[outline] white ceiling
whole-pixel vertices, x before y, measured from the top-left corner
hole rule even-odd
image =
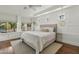
[[[46,8],[51,7],[51,5],[46,5],[39,7],[37,7],[39,6],[30,8],[26,5],[0,5],[0,13],[12,14],[15,15],[28,16],[32,16],[33,14],[45,9],[48,9]],[[26,7],[26,9],[23,8]]]
[[[38,15],[49,11],[54,10],[58,8],[61,8],[65,6],[66,5],[54,5],[50,7],[48,7],[48,8],[43,10],[39,12],[34,14],[34,15]]]
[[[0,5],[0,13],[12,14],[13,15],[18,15],[26,17],[28,17],[40,14],[44,12],[46,12],[50,10],[53,10],[57,8],[61,7],[61,5],[40,5],[42,6],[36,5],[37,6],[33,5],[31,5],[36,7],[29,7],[29,5]],[[25,7],[25,8],[24,9],[24,7]]]

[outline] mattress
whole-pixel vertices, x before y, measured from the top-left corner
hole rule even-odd
[[[55,32],[43,32],[31,31],[26,31],[28,32],[24,32],[21,36],[21,37],[25,43],[32,47],[32,48],[36,50],[36,53],[38,53],[42,51],[43,49],[43,48],[47,47],[45,46],[46,44],[49,45],[48,42],[54,42],[55,40]]]

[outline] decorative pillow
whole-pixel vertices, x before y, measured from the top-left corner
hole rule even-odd
[[[53,32],[54,30],[54,26],[53,28],[49,28],[49,32]]]
[[[49,32],[49,29],[41,29],[42,32]]]

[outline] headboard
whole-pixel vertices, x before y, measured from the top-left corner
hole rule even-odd
[[[41,24],[40,26],[40,30],[42,28],[48,27],[49,28],[54,28],[54,32],[57,32],[57,24]]]

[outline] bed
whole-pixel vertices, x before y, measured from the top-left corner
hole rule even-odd
[[[55,31],[49,32],[48,31],[46,32],[42,31],[44,32],[40,31],[26,31],[28,32],[24,32],[21,36],[21,37],[25,43],[32,47],[34,50],[35,48],[36,53],[38,54],[40,52],[46,47],[50,44],[54,42],[56,39],[56,32]],[[49,29],[48,27],[53,28],[49,25],[40,25],[41,30],[42,29],[44,29],[48,28]],[[56,27],[54,25],[55,25],[56,24],[53,25],[51,25],[55,27],[54,28]]]

